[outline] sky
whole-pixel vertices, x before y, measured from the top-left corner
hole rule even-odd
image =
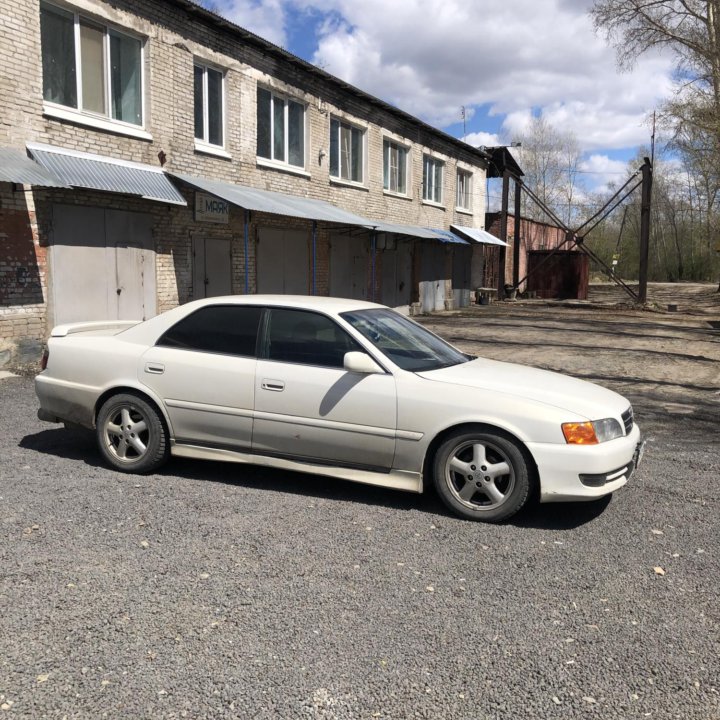
[[[640,146],[648,146],[651,133],[649,115],[672,91],[672,58],[658,54],[639,58],[631,72],[618,72],[613,49],[594,32],[588,12],[593,0],[213,0],[214,9],[227,18],[363,90],[386,101],[475,146],[506,144],[520,136],[532,116],[541,114],[557,129],[574,133],[583,152],[582,168],[588,189],[599,188],[621,177]],[[465,108],[465,127],[461,118],[461,107]]]

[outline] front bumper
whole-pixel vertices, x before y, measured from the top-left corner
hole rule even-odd
[[[640,459],[642,443],[640,429],[635,425],[628,436],[592,446],[526,443],[538,467],[540,483],[540,502],[558,502],[590,500],[608,495],[626,484]]]

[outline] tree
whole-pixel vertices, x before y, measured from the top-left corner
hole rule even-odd
[[[620,66],[629,69],[639,55],[656,48],[669,50],[676,57],[676,95],[662,109],[664,123],[671,133],[671,145],[679,152],[684,164],[689,165],[693,176],[688,183],[693,199],[703,204],[704,234],[708,247],[712,244],[718,223],[716,203],[720,184],[720,0],[597,0],[590,11],[595,27],[614,45]]]
[[[524,182],[531,191],[565,223],[569,224],[575,215],[574,203],[577,190],[577,178],[581,157],[581,152],[574,134],[556,130],[543,116],[533,117],[524,134],[519,138],[521,145],[519,161],[524,173]],[[523,196],[522,216],[535,219],[548,220],[547,215],[532,201]]]

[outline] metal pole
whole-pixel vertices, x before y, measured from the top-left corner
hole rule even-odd
[[[652,165],[649,158],[645,157],[642,169],[642,194],[641,213],[640,246],[639,289],[638,295],[639,302],[643,304],[647,302],[647,284],[649,249],[651,196],[652,184]]]
[[[317,232],[317,221],[313,221],[312,224],[312,295],[316,295],[316,254]]]
[[[507,241],[508,208],[509,200],[509,190],[510,174],[507,170],[503,172],[502,199],[500,229],[500,238],[503,242]],[[498,274],[497,283],[497,291],[498,299],[504,299],[504,294],[506,255],[506,246],[501,246],[499,252]]]
[[[250,211],[246,209],[244,212],[244,246],[245,268],[245,294],[249,294],[249,231]]]
[[[514,224],[513,247],[513,287],[519,292],[519,276],[520,254],[520,229],[521,221],[520,217],[521,209],[521,185],[519,179],[515,177],[514,194]]]

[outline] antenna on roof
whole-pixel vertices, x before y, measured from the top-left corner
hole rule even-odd
[[[465,106],[461,106],[460,111],[460,116],[463,122],[463,142],[465,142],[466,136],[466,110]]]

